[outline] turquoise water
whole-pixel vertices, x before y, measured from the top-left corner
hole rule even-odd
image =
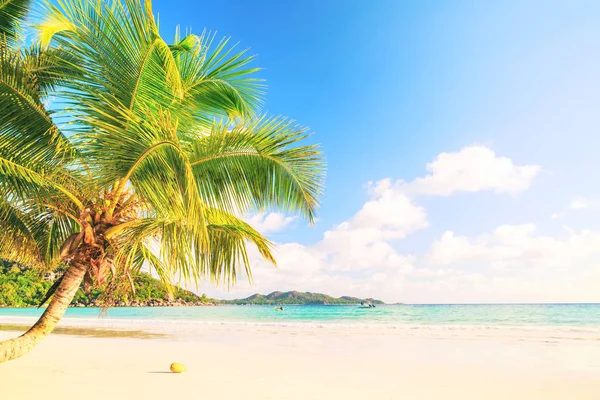
[[[600,304],[525,304],[521,305],[409,305],[379,306],[373,309],[360,308],[356,306],[285,306],[285,311],[278,311],[272,306],[165,307],[113,308],[108,310],[107,315],[100,317],[98,308],[72,308],[68,310],[65,317],[69,320],[78,320],[131,321],[163,321],[170,324],[178,322],[243,323],[319,324],[324,326],[339,324],[346,325],[351,324],[393,326],[460,326],[483,327],[530,327],[583,328],[600,331]],[[0,323],[9,322],[17,318],[39,316],[43,310],[35,309],[22,309],[0,308]]]

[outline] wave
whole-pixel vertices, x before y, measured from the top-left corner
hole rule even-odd
[[[590,340],[600,341],[600,327],[565,326],[547,325],[494,325],[472,324],[432,324],[398,323],[334,322],[262,321],[214,320],[123,318],[98,318],[64,317],[59,326],[79,328],[96,328],[120,330],[141,330],[187,336],[192,335],[207,328],[241,330],[239,329],[264,330],[290,330],[304,332],[310,332],[317,330],[324,332],[342,332],[346,334],[393,335],[406,336],[454,338],[469,337],[501,337],[521,339]],[[0,316],[0,330],[2,324],[31,325],[37,317],[16,316]]]

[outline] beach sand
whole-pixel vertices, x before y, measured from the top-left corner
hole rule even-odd
[[[600,398],[600,341],[559,341],[494,337],[464,338],[415,337],[378,332],[317,328],[295,328],[205,325],[192,336],[142,337],[97,337],[54,334],[26,357],[0,365],[0,400],[53,399],[69,400],[144,399],[225,399],[322,400],[445,399],[543,399],[596,400]],[[169,373],[171,362],[181,362],[189,368],[186,374]],[[17,332],[2,331],[0,339],[12,338]]]

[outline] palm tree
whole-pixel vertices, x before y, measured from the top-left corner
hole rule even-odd
[[[18,358],[29,351],[54,329],[80,286],[104,288],[109,294],[130,286],[132,274],[147,266],[168,284],[175,276],[185,282],[197,282],[207,279],[216,284],[232,285],[240,274],[251,278],[248,242],[253,244],[263,258],[275,264],[271,243],[239,217],[246,212],[275,209],[302,214],[311,223],[323,185],[324,166],[318,146],[304,142],[309,131],[283,118],[258,115],[263,96],[263,84],[254,75],[257,70],[249,65],[254,58],[209,34],[180,36],[178,31],[173,44],[167,44],[160,35],[148,0],[142,5],[136,0],[59,0],[58,5],[45,3],[36,27],[38,41],[30,47],[18,46],[19,25],[28,11],[28,0],[2,0],[0,8],[0,118],[0,258],[48,269],[64,270],[45,298],[51,302],[35,325],[21,336],[0,343],[0,362]]]

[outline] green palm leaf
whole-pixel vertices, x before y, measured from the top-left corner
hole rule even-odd
[[[58,84],[61,80],[53,52],[42,52],[35,48],[22,51],[10,50],[5,43],[0,43],[0,107],[3,111],[0,115],[0,154],[10,154],[12,160],[49,166],[53,166],[70,161],[75,155],[75,150],[72,145],[64,135],[55,125],[50,114],[43,105],[43,101],[52,86]]]
[[[6,197],[6,193],[2,193],[3,195],[0,199],[0,258],[29,265],[38,266],[43,265],[43,252],[38,248],[33,229],[35,225],[32,217],[28,213],[24,212],[17,207]]]
[[[0,40],[15,41],[19,36],[19,30],[22,23],[29,11],[31,0],[0,0]]]
[[[253,244],[263,258],[275,264],[275,260],[271,252],[272,243],[240,218],[217,209],[207,209],[206,213],[209,250],[204,249],[201,243],[203,237],[199,235],[195,226],[187,221],[173,218],[164,218],[150,217],[133,221],[125,227],[117,227],[107,232],[107,237],[123,242],[114,246],[120,249],[116,257],[118,264],[133,264],[140,252],[142,256],[151,268],[155,270],[162,279],[170,282],[170,277],[178,276],[185,282],[199,282],[206,279],[216,284],[222,283],[228,286],[235,283],[238,276],[242,273],[251,279],[251,274],[247,243]]]
[[[191,142],[191,161],[201,195],[205,202],[214,207],[219,207],[232,211],[262,210],[274,207],[304,214],[309,220],[313,220],[318,203],[317,199],[323,188],[323,173],[324,163],[317,145],[296,145],[309,135],[307,130],[281,118],[262,118],[247,124],[232,127],[226,123],[215,125],[210,133]]]
[[[196,122],[206,125],[211,125],[211,117],[223,118],[253,117],[263,102],[264,86],[261,80],[253,76],[260,69],[248,66],[254,61],[254,56],[246,56],[247,50],[236,51],[235,46],[228,46],[230,39],[223,39],[215,45],[215,35],[204,31],[201,36],[190,35],[178,41],[179,32],[176,33],[176,44],[171,46],[182,78],[185,97],[183,106],[188,107]]]
[[[258,117],[265,89],[253,65],[254,57],[210,33],[178,37],[170,46],[161,38],[149,1],[127,0],[63,0],[45,3],[37,29],[40,42],[30,48],[12,49],[5,40],[0,48],[0,110],[0,166],[0,256],[52,269],[61,263],[84,267],[87,284],[113,287],[144,266],[154,269],[165,283],[176,277],[186,282],[208,281],[229,286],[241,276],[252,277],[250,249],[255,247],[261,257],[275,264],[269,240],[239,218],[240,213],[274,208],[301,214],[313,222],[323,188],[324,164],[319,147],[308,142],[309,131],[283,118]]]

